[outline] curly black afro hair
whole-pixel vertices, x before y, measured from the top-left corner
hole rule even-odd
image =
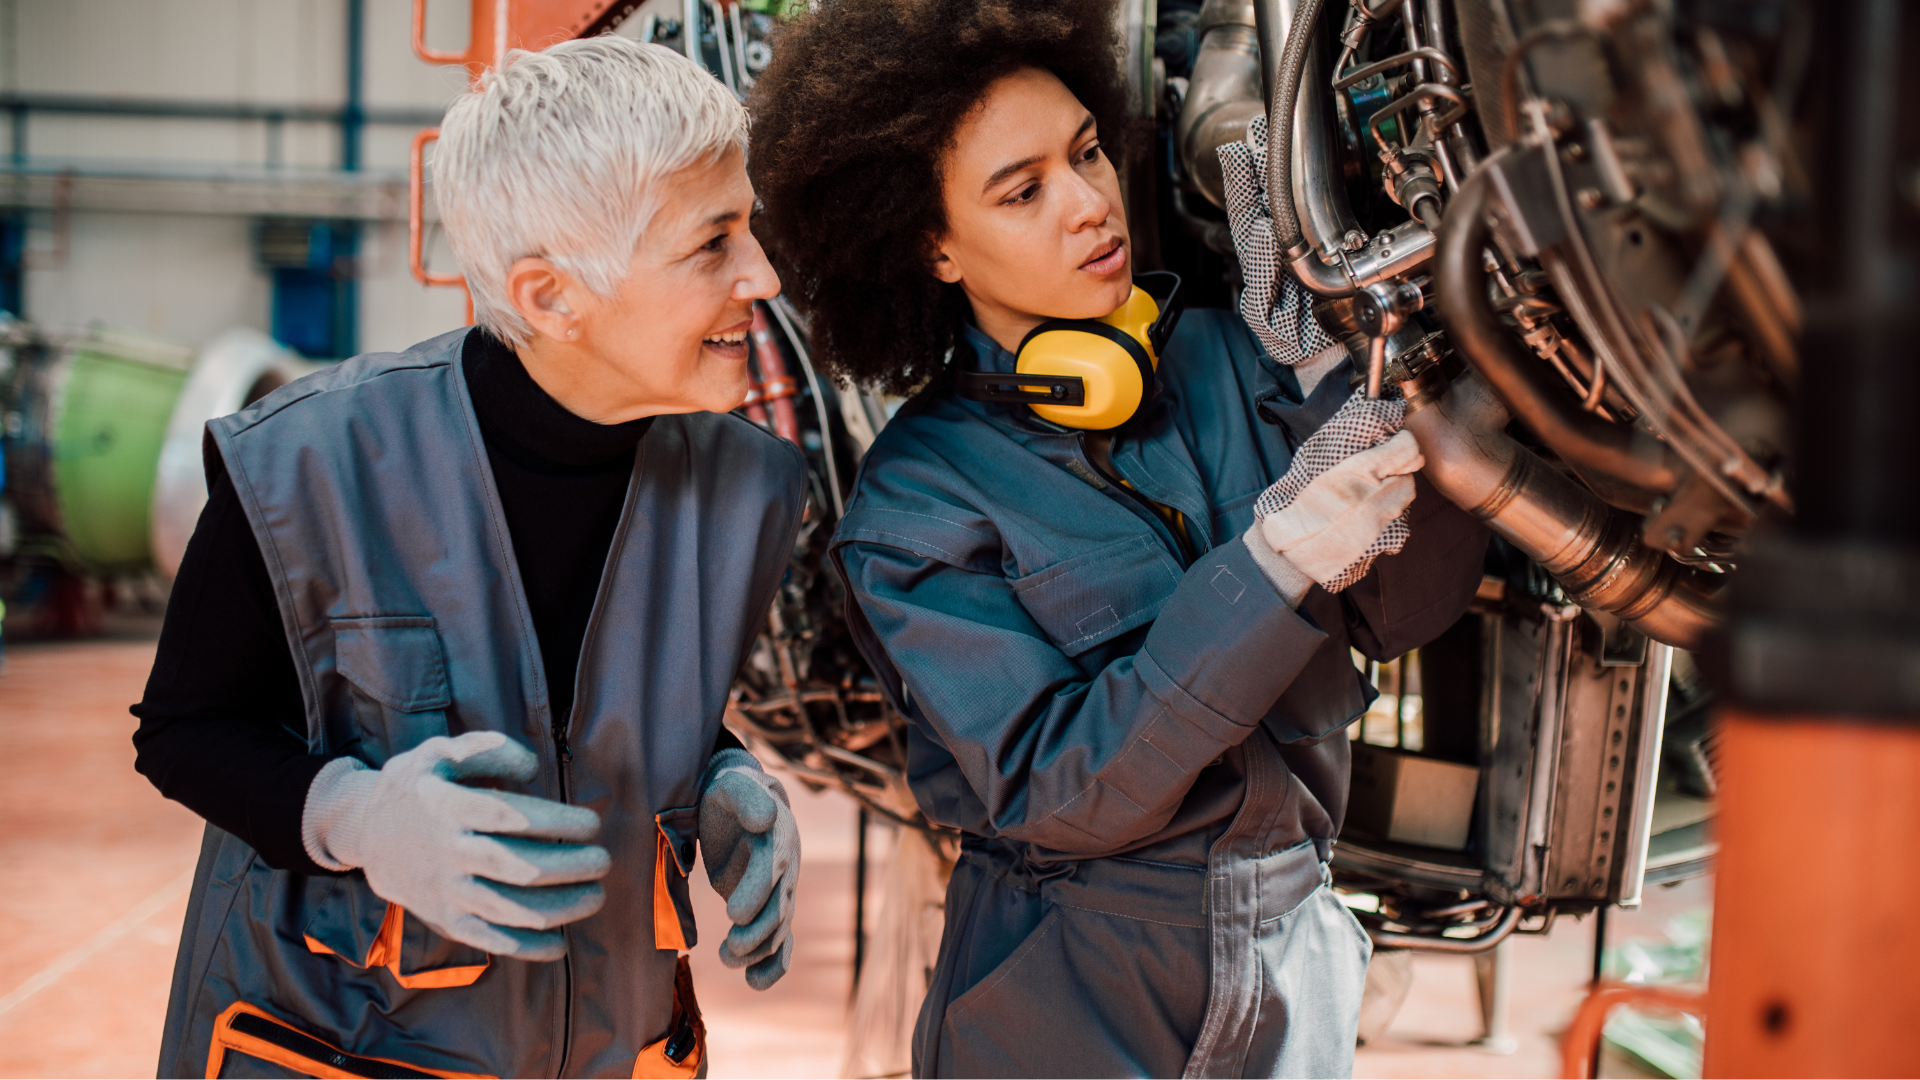
[[[1032,66],[1053,72],[1094,115],[1109,156],[1124,162],[1131,121],[1111,0],[830,0],[779,33],[773,42],[774,60],[753,87],[749,171],[765,212],[755,227],[782,277],[787,294],[809,316],[812,340],[827,370],[860,384],[902,394],[938,375],[968,309],[961,289],[938,280],[931,271],[935,242],[946,230],[940,165],[958,127],[998,78]]]

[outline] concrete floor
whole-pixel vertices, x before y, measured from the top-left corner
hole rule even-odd
[[[9,646],[0,673],[0,1076],[137,1076],[153,1074],[173,959],[202,824],[190,811],[162,799],[132,768],[130,703],[139,697],[154,650],[150,640]],[[807,793],[790,784],[805,839],[794,969],[770,992],[754,993],[713,954],[725,920],[720,900],[700,881],[693,888],[704,940],[694,952],[695,975],[710,1032],[711,1076],[835,1076],[840,1066],[850,983],[855,811],[840,795]],[[1514,1054],[1492,1056],[1469,1044],[1481,1033],[1470,960],[1417,957],[1415,985],[1389,1032],[1357,1054],[1356,1076],[1524,1077],[1556,1074],[1558,1033],[1578,1001],[1591,964],[1592,926],[1563,921],[1551,937],[1519,939],[1514,948]],[[1705,882],[1653,891],[1641,912],[1615,912],[1611,939],[1658,938],[1667,919],[1710,902]]]

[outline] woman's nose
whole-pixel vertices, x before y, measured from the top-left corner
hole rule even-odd
[[[1102,191],[1075,172],[1068,188],[1069,195],[1067,228],[1072,231],[1104,224],[1112,214],[1112,203]]]
[[[751,233],[746,232],[748,244],[742,252],[742,261],[733,291],[733,299],[746,301],[770,299],[778,295],[782,287],[776,272],[765,255],[764,250]]]

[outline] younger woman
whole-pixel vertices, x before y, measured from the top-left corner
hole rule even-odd
[[[817,346],[838,374],[901,391],[924,384],[871,447],[835,544],[864,650],[911,724],[910,784],[929,819],[963,832],[939,961],[915,1036],[916,1075],[1342,1075],[1349,1071],[1369,940],[1324,882],[1349,782],[1347,728],[1372,697],[1348,650],[1388,659],[1439,634],[1464,610],[1479,578],[1485,531],[1411,476],[1423,463],[1410,435],[1289,475],[1296,450],[1349,401],[1349,361],[1310,322],[1277,336],[1267,309],[1259,338],[1232,312],[1188,311],[1163,349],[1136,414],[1088,426],[980,391],[1010,386],[1022,340],[1048,319],[1099,319],[1130,301],[1134,253],[1109,146],[1128,131],[1110,4],[1092,0],[836,0],[790,28],[759,84],[750,160],[777,266],[810,317]],[[1390,525],[1410,507],[1411,540],[1368,567]],[[1288,324],[1304,307],[1285,291],[1265,298]]]

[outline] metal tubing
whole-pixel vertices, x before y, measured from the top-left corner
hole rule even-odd
[[[1174,133],[1185,169],[1209,200],[1224,208],[1224,187],[1217,151],[1221,145],[1244,139],[1249,120],[1263,113],[1258,50],[1252,22],[1253,10],[1250,0],[1209,0],[1200,22],[1205,28]]]
[[[1490,192],[1489,169],[1481,169],[1467,180],[1447,213],[1434,270],[1439,312],[1454,346],[1508,406],[1555,452],[1575,464],[1657,493],[1671,493],[1678,485],[1678,475],[1664,452],[1657,458],[1636,453],[1634,430],[1583,411],[1550,381],[1552,376],[1503,327],[1486,302],[1482,254],[1490,237],[1486,214]]]
[[[1311,249],[1301,251],[1289,261],[1296,278],[1309,291],[1322,297],[1342,297],[1351,295],[1360,288],[1407,273],[1429,261],[1436,248],[1434,233],[1420,221],[1410,220],[1380,234],[1366,247],[1330,265]]]
[[[1250,118],[1269,113],[1266,98],[1277,75],[1273,67],[1285,48],[1282,33],[1293,19],[1292,6],[1284,0],[1209,0],[1199,19],[1204,34],[1175,133],[1183,164],[1210,200],[1224,206],[1217,147],[1242,138]],[[1324,84],[1325,49],[1316,45],[1303,50],[1288,140],[1277,140],[1270,126],[1268,181],[1271,198],[1275,173],[1273,151],[1282,142],[1289,161],[1294,230],[1318,253],[1316,266],[1296,264],[1296,273],[1310,290],[1325,296],[1349,296],[1354,286],[1339,265],[1348,234],[1359,229],[1335,167],[1330,95]]]
[[[1516,905],[1508,908],[1499,921],[1491,929],[1474,938],[1452,938],[1401,933],[1371,929],[1367,931],[1376,948],[1401,948],[1449,954],[1474,954],[1493,948],[1512,934],[1522,916],[1522,909]]]
[[[1265,86],[1269,117],[1292,115],[1312,37],[1311,32],[1324,0],[1301,0],[1286,24],[1282,24],[1280,0],[1260,0],[1256,7],[1257,32],[1263,57],[1279,57]],[[1293,205],[1292,160],[1292,125],[1271,124],[1269,134],[1269,149],[1266,178],[1276,241],[1282,250],[1289,250],[1302,240],[1299,220]]]
[[[1476,375],[1458,378],[1436,405],[1413,408],[1406,421],[1426,456],[1425,475],[1441,493],[1483,521],[1551,573],[1578,604],[1616,614],[1654,640],[1692,651],[1700,648],[1705,633],[1719,621],[1712,598],[1714,575],[1684,566],[1639,542],[1639,517],[1613,508],[1505,435],[1508,413]]]
[[[1327,62],[1325,45],[1316,42],[1308,51],[1302,76],[1302,86],[1293,111],[1293,149],[1291,153],[1291,173],[1294,184],[1293,200],[1302,236],[1319,254],[1320,262],[1331,265],[1338,263],[1349,232],[1365,236],[1350,207],[1335,159],[1333,104],[1324,73]]]

